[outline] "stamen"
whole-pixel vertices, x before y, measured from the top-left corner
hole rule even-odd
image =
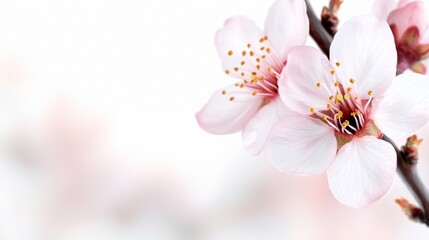
[[[227,54],[229,55],[227,56],[232,56],[233,55],[233,51],[231,50],[229,50]]]
[[[349,78],[350,83],[353,84],[355,83],[355,80],[351,78],[350,80]]]
[[[335,70],[333,68],[331,71],[330,69],[330,74],[333,75],[335,74]]]
[[[226,91],[224,89],[222,92],[222,95],[225,95],[226,93]]]
[[[336,66],[339,67],[341,65],[340,62],[336,62]]]
[[[230,96],[229,101],[234,101],[235,97],[231,97]]]
[[[247,52],[244,50],[243,49],[242,54],[243,57],[246,56]]]

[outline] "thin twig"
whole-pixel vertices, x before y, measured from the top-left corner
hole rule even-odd
[[[425,217],[424,221],[419,221],[429,226],[429,194],[427,189],[421,179],[419,175],[416,167],[417,165],[415,159],[411,160],[407,159],[406,154],[396,146],[396,145],[391,139],[384,135],[383,140],[389,143],[394,147],[397,154],[397,171],[407,186],[411,191],[416,199],[418,200],[419,204],[422,209],[424,213]]]
[[[305,0],[307,7],[307,14],[309,19],[310,25],[310,33],[311,37],[315,40],[319,47],[327,56],[329,59],[329,49],[333,38],[332,37],[325,29],[317,15],[315,13],[310,3],[309,4],[309,0]]]

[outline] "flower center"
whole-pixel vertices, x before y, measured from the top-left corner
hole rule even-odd
[[[319,88],[322,91],[326,92],[327,98],[326,108],[322,109],[317,109],[313,107],[310,108],[310,112],[313,117],[320,119],[333,128],[339,133],[349,135],[353,135],[364,129],[369,120],[367,116],[371,106],[373,92],[372,90],[368,90],[366,99],[361,99],[358,95],[355,88],[356,80],[351,78],[347,81],[343,81],[343,77],[341,72],[339,73],[332,69],[329,74],[333,77],[327,84],[332,84],[334,88],[330,88],[320,82],[317,82],[315,87]],[[336,64],[339,70],[340,63],[338,61]]]
[[[271,98],[277,96],[278,92],[278,87],[277,80],[285,63],[282,62],[272,50],[272,47],[267,36],[263,36],[259,40],[252,43],[247,43],[241,51],[236,52],[233,50],[228,50],[226,54],[238,64],[231,69],[226,69],[224,73],[235,75],[233,76],[243,79],[234,85],[242,90],[247,91],[254,96],[263,96],[267,98]],[[230,96],[229,98],[230,102],[235,100],[235,96]],[[226,95],[227,91],[223,91],[222,94]]]

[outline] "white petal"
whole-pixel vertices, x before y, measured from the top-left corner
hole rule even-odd
[[[303,114],[310,114],[310,108],[314,108],[317,110],[326,110],[326,104],[330,102],[329,97],[336,92],[333,78],[330,72],[332,68],[327,58],[318,50],[312,47],[302,46],[293,48],[290,53],[288,58],[288,62],[283,70],[279,80],[279,93],[284,102],[293,110]],[[318,81],[325,86],[325,87],[317,87]],[[325,89],[326,86],[330,93]]]
[[[354,88],[361,99],[368,99],[368,91],[372,91],[374,96],[381,95],[387,90],[396,74],[397,54],[392,32],[386,21],[380,20],[373,16],[362,16],[353,18],[344,24],[339,30],[335,36],[330,49],[330,54],[331,62],[341,62],[340,71],[346,80],[351,78],[356,80]]]
[[[265,25],[265,31],[275,51],[279,56],[283,62],[286,61],[288,52],[291,47],[305,44],[309,34],[309,23],[306,11],[306,6],[304,0],[277,0],[270,9],[266,18]]]
[[[264,151],[268,160],[277,168],[281,171],[297,175],[311,175],[320,173],[326,170],[334,159],[337,147],[337,142],[334,134],[334,130],[319,120],[314,119],[302,116],[297,116],[293,117],[285,117],[274,127],[266,144]]]
[[[203,108],[196,115],[197,120],[201,128],[202,128],[208,132],[215,134],[224,134],[233,133],[242,130],[249,120],[254,116],[261,106],[262,98],[257,96],[253,96],[251,91],[233,86],[231,86],[217,90]],[[221,93],[225,90],[225,94]]]
[[[242,78],[241,72],[249,72],[253,71],[254,65],[250,64],[249,51],[247,44],[251,43],[253,47],[259,43],[259,39],[264,36],[264,33],[258,28],[254,22],[248,18],[241,16],[237,16],[226,20],[223,27],[216,32],[215,43],[217,48],[218,54],[222,61],[223,68],[229,71],[231,75],[238,78]],[[248,62],[244,66],[240,65],[242,61]],[[243,57],[243,51],[247,51],[246,55]],[[239,68],[239,71],[234,71],[234,68]]]
[[[408,137],[420,128],[426,124],[429,119],[429,99],[428,95],[429,91],[429,77],[424,75],[412,73],[405,73],[395,78],[391,86],[381,100],[374,101],[373,105],[372,118],[380,130],[387,135],[392,138]]]
[[[346,205],[358,208],[363,208],[370,205],[384,196],[389,190],[394,180],[396,165],[396,153],[393,147],[388,143],[371,136],[367,136],[362,138],[354,138],[352,141],[341,147],[334,162],[328,170],[328,178],[330,189],[337,200]]]
[[[282,101],[279,97],[274,100],[260,109],[256,115],[251,119],[243,130],[242,134],[244,149],[253,155],[257,155],[261,153],[263,149],[267,139],[274,125],[282,118],[288,116],[296,115],[297,114],[288,108]]]

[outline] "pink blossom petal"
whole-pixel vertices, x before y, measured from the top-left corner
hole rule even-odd
[[[330,54],[331,62],[337,62],[342,63],[337,72],[341,73],[343,79],[354,79],[355,81],[353,88],[361,99],[368,99],[368,92],[372,90],[373,96],[378,96],[384,93],[390,85],[396,74],[397,54],[393,36],[391,30],[385,21],[372,16],[360,16],[353,18],[347,22],[340,28],[333,41],[330,50]]]
[[[294,0],[277,0],[272,6],[269,11],[265,23],[265,31],[275,51],[283,62],[285,62],[287,58],[287,54],[291,47],[305,44],[309,34],[309,23],[307,15],[305,2],[301,0],[298,1]]]
[[[419,32],[421,38],[426,31],[428,27],[428,17],[425,8],[424,3],[420,1],[416,1],[408,4],[401,8],[399,8],[391,12],[388,17],[387,20],[390,25],[395,25],[397,32],[397,37],[401,37],[405,33],[407,29],[414,26],[418,28]]]
[[[397,6],[397,8],[399,8],[403,7],[409,3],[413,1],[411,0],[400,0]]]
[[[396,165],[396,153],[393,147],[388,143],[371,136],[367,136],[362,138],[354,138],[352,141],[341,147],[334,162],[327,172],[329,185],[333,194],[338,201],[346,205],[358,208],[362,208],[367,207],[384,196],[389,190],[394,180]]]
[[[256,25],[253,21],[246,17],[241,16],[237,16],[226,20],[223,27],[217,31],[215,38],[216,47],[217,47],[218,54],[222,61],[223,68],[230,73],[234,77],[242,79],[241,74],[243,71],[247,73],[253,71],[254,67],[250,62],[248,44],[255,46],[259,43],[259,39],[265,35]],[[247,61],[247,64],[241,65],[241,61]],[[247,52],[243,57],[243,51]],[[241,69],[238,71],[234,71],[234,69]]]
[[[326,104],[330,102],[329,98],[331,94],[336,92],[333,77],[329,72],[332,68],[327,58],[318,50],[312,47],[303,46],[293,48],[290,53],[288,59],[288,63],[283,70],[279,80],[279,93],[284,102],[293,110],[302,114],[310,114],[310,108],[315,108],[315,110],[326,110]],[[320,87],[316,87],[319,82],[322,86]]]
[[[259,155],[262,151],[269,135],[274,125],[282,118],[288,116],[296,115],[297,113],[294,112],[287,107],[286,106],[279,97],[277,98],[260,109],[256,115],[251,119],[243,130],[242,134],[244,149],[253,155]]]
[[[215,134],[224,134],[233,133],[241,130],[246,125],[250,118],[252,118],[260,108],[262,102],[262,98],[257,96],[253,96],[251,91],[244,88],[244,89],[233,86],[229,86],[218,90],[213,94],[211,98],[202,109],[201,111],[196,114],[196,118],[201,128],[208,132]]]
[[[270,136],[266,143],[264,151],[268,160],[277,168],[281,171],[297,175],[311,175],[321,173],[327,169],[335,157],[337,146],[337,142],[334,134],[334,130],[321,121],[300,115],[300,116],[285,117],[274,127]]]
[[[407,73],[397,76],[381,101],[380,99],[376,99],[373,104],[372,118],[380,130],[392,138],[407,137],[411,135],[416,131],[426,124],[429,119],[429,100],[428,96],[429,88],[429,77],[424,75],[412,73]]]
[[[376,16],[381,19],[387,20],[387,18],[391,11],[395,9],[397,7],[398,3],[398,1],[396,0],[375,0],[372,7],[372,13]],[[407,1],[409,0],[405,0]]]

